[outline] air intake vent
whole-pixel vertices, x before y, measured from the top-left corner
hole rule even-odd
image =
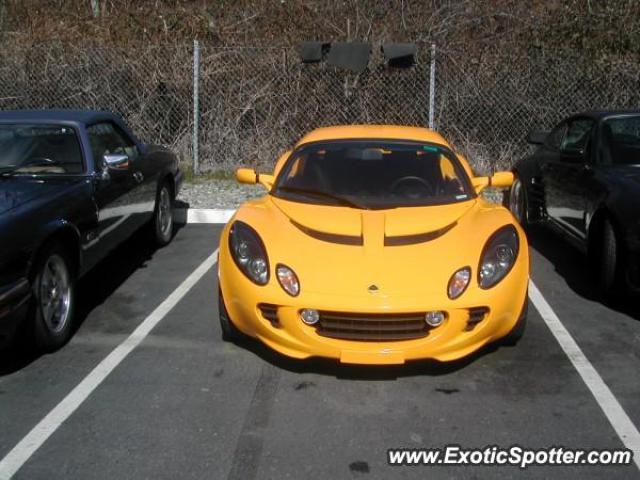
[[[278,309],[277,305],[269,304],[258,304],[258,308],[259,308],[263,317],[267,320],[275,327],[280,327],[278,316]]]
[[[355,236],[335,234],[322,232],[311,229],[291,220],[290,220],[293,225],[306,234],[313,238],[330,243],[357,246],[363,246],[363,240],[362,236]]]
[[[474,329],[479,323],[485,319],[489,311],[489,307],[477,307],[469,309],[469,317],[467,321],[467,325],[464,331],[470,331]]]
[[[392,237],[385,236],[384,243],[385,246],[399,246],[410,245],[428,242],[437,239],[452,229],[457,223],[455,222],[436,231],[404,236],[390,236]]]

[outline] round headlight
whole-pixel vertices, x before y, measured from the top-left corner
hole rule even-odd
[[[455,272],[449,280],[447,292],[450,299],[455,299],[462,295],[468,286],[471,278],[471,269],[468,267],[464,267]]]
[[[281,286],[286,292],[292,296],[297,296],[300,291],[300,287],[298,279],[294,271],[285,265],[279,264],[276,268],[276,273],[278,281]]]
[[[232,258],[238,267],[250,280],[259,285],[264,285],[268,283],[269,277],[269,264],[266,250],[262,241],[256,231],[246,223],[237,220],[231,227],[229,235],[229,246]]]
[[[430,311],[425,314],[425,321],[429,326],[433,327],[437,327],[443,323],[446,317],[445,313],[441,311]]]
[[[303,322],[308,325],[312,325],[316,324],[319,320],[319,312],[314,309],[303,309],[300,313],[300,317]]]
[[[516,229],[512,225],[508,225],[498,230],[490,237],[485,246],[482,253],[478,270],[478,283],[481,288],[486,289],[493,287],[503,279],[509,272],[514,264],[519,252],[519,241]]]

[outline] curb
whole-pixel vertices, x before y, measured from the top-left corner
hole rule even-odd
[[[176,209],[174,213],[174,219],[177,223],[196,224],[226,224],[233,215],[236,210],[232,209],[183,209]]]

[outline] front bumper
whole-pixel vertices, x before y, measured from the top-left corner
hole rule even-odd
[[[368,296],[356,298],[337,295],[306,293],[302,291],[298,297],[290,297],[273,281],[263,287],[254,286],[236,267],[229,258],[230,265],[221,257],[220,284],[227,311],[235,326],[244,333],[258,339],[271,348],[285,355],[300,359],[316,356],[336,359],[343,363],[358,364],[401,364],[408,360],[428,359],[451,361],[465,357],[487,344],[506,336],[514,327],[520,317],[527,294],[529,263],[528,252],[524,251],[507,277],[492,289],[483,290],[472,284],[459,299],[451,301],[445,295],[438,297],[400,298]],[[389,341],[360,341],[332,338],[320,335],[315,327],[304,324],[299,317],[299,311],[304,308],[311,308],[323,311],[390,315],[441,310],[447,312],[447,318],[443,324],[431,330],[423,338]],[[489,310],[480,322],[469,328],[470,310],[485,306]],[[259,304],[276,305],[278,321],[276,325],[262,314]]]
[[[0,345],[7,342],[13,335],[21,321],[23,320],[26,314],[31,293],[29,282],[24,278],[0,287]]]

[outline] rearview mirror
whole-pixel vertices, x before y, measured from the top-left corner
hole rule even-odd
[[[527,138],[527,142],[531,144],[537,145],[541,145],[545,142],[549,132],[545,131],[534,131],[530,132]]]
[[[128,155],[124,154],[106,154],[103,156],[103,160],[106,167],[110,170],[117,170],[121,171],[128,170],[129,166],[129,159]]]

